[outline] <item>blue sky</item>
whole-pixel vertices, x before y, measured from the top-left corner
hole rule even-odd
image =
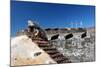
[[[15,1],[11,1],[11,35],[14,36],[17,31],[21,29],[23,29],[27,27],[27,21],[30,19],[34,21],[34,20],[38,22],[41,27],[46,28],[50,27],[53,28],[57,27],[61,28],[68,27],[72,27],[72,25],[71,25],[72,23],[74,28],[76,26],[75,24],[75,23],[79,24],[77,26],[79,27],[81,26],[79,25],[81,21],[84,24],[80,27],[93,27],[95,26],[95,7],[93,6],[89,6],[83,5],[85,6],[80,5],[76,5],[62,4],[53,4],[47,3],[31,2]]]

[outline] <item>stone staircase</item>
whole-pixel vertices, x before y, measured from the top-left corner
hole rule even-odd
[[[71,63],[68,58],[67,58],[56,49],[53,45],[54,44],[50,44],[47,42],[40,41],[36,43],[38,44],[38,46],[42,49],[48,54],[49,54],[50,57],[59,64],[62,63]]]

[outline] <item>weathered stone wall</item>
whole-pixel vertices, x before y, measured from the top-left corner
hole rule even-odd
[[[95,59],[95,33],[92,29],[92,32],[89,28],[87,31],[87,36],[84,38],[80,38],[80,37],[82,33],[83,32],[79,32],[73,33],[74,37],[70,39],[66,40],[62,39],[57,39],[53,41],[50,42],[56,45],[54,46],[62,53],[64,53],[62,54],[69,58],[71,62],[88,62],[96,60]],[[67,33],[65,33],[60,36],[63,38],[65,34],[69,34]],[[52,33],[50,36],[53,35]]]

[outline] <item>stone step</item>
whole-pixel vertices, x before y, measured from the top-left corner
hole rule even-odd
[[[57,51],[45,51],[49,54],[52,55],[57,53]]]
[[[52,58],[64,56],[60,53],[58,52],[54,53],[56,54],[51,54],[51,56]]]
[[[59,64],[60,63],[68,63],[71,62],[67,59],[69,58],[67,58],[62,54],[54,47],[52,47],[54,46],[46,43],[38,43],[38,46],[42,49],[48,54],[49,54],[49,56]]]
[[[47,47],[45,48],[43,47],[42,49],[45,51],[56,51],[58,49],[52,48],[49,47],[48,49]]]
[[[38,43],[36,44],[49,44],[49,42],[47,41],[35,39],[31,41]]]
[[[48,46],[49,47],[40,47],[44,50],[46,49],[49,50],[56,50],[56,48]]]
[[[58,63],[59,63],[63,62],[67,60],[66,57],[62,56],[64,57],[55,57],[54,60]]]
[[[39,44],[38,46],[42,48],[43,47],[51,47],[51,45],[47,44]]]

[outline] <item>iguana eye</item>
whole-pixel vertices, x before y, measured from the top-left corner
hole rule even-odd
[[[37,52],[33,55],[35,56],[39,56],[41,53],[42,52]]]

